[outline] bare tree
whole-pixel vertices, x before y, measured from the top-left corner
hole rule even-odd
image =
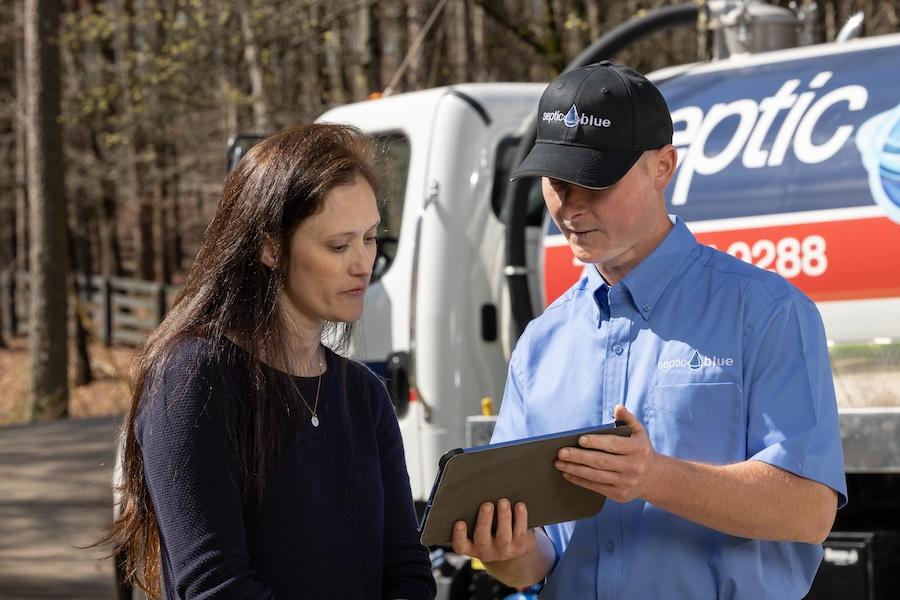
[[[362,2],[350,20],[352,34],[348,37],[351,44],[351,54],[353,58],[348,66],[351,92],[354,100],[361,100],[376,89],[377,75],[373,70],[373,66],[378,63],[372,52],[373,46],[372,42],[373,36],[372,17],[371,6]]]
[[[255,30],[255,22],[253,10],[253,3],[239,2],[237,6],[240,13],[241,32],[243,37],[244,49],[244,58],[248,71],[252,92],[252,102],[254,117],[254,126],[257,131],[268,132],[272,130],[272,124],[270,118],[270,112],[266,96],[264,84],[264,70],[260,55],[260,51]]]
[[[403,31],[403,5],[399,2],[392,2],[376,5],[372,8],[377,8],[377,25],[379,29],[378,39],[379,43],[378,51],[380,62],[379,68],[381,77],[379,88],[384,89],[392,79],[399,68],[403,55],[404,46],[403,41],[405,37]]]
[[[26,172],[27,156],[26,125],[27,88],[24,63],[24,44],[20,41],[15,44],[14,60],[16,97],[15,104],[15,167],[16,257],[16,268],[23,271],[29,268],[29,249],[27,182]],[[18,30],[23,32],[24,24],[23,3],[15,2],[15,18]]]
[[[59,3],[54,0],[26,0],[24,16],[25,50],[24,54],[29,106],[27,119],[28,161],[27,165],[31,234],[31,299],[29,344],[31,363],[30,415],[32,419],[51,419],[68,415],[68,375],[66,209],[64,190],[64,170],[60,115]]]

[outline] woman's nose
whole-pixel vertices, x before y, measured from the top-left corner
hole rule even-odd
[[[370,276],[374,265],[375,253],[374,245],[371,247],[362,242],[355,247],[351,264],[351,274],[355,276]]]

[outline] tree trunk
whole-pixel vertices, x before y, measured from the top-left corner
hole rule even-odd
[[[15,193],[16,231],[16,269],[22,271],[29,270],[29,239],[28,216],[27,181],[26,169],[27,163],[27,138],[26,134],[27,104],[27,84],[24,65],[24,42],[20,39],[15,45],[15,71],[16,93],[15,126]],[[24,21],[23,6],[21,2],[14,2],[19,32],[24,30]]]
[[[166,178],[169,222],[167,228],[169,232],[167,255],[169,259],[169,269],[173,274],[182,270],[183,255],[182,244],[182,231],[183,225],[180,207],[181,189],[179,173],[177,168],[178,154],[176,145],[167,142],[163,147],[167,162],[170,168]]]
[[[591,0],[585,0],[586,17],[590,42],[591,43],[599,39],[603,33],[602,18],[600,11],[600,7],[599,3]]]
[[[473,26],[471,15],[471,8],[468,0],[456,0],[454,8],[453,21],[453,35],[449,54],[454,58],[453,75],[455,82],[467,82],[472,80],[470,64],[474,47]]]
[[[343,62],[341,38],[341,21],[335,20],[327,30],[322,31],[322,46],[324,51],[325,69],[329,83],[329,89],[328,98],[329,104],[343,104],[347,101],[345,92],[346,86],[344,80],[342,66]]]
[[[380,48],[380,88],[385,89],[396,73],[402,60],[403,42],[402,6],[400,2],[391,2],[377,5],[379,17],[378,21]]]
[[[68,376],[66,209],[64,190],[64,168],[61,129],[59,124],[60,104],[59,3],[55,0],[25,0],[25,68],[29,101],[28,128],[28,183],[31,224],[31,301],[29,346],[31,361],[31,384],[29,404],[31,419],[51,419],[66,416],[68,412]]]
[[[73,291],[72,298],[74,302],[75,348],[74,382],[77,386],[90,384],[93,380],[93,376],[88,346],[89,336],[84,321],[86,317],[86,297],[90,294],[91,285],[90,254],[83,249],[80,253],[77,248],[79,244],[78,236],[73,228],[69,227],[67,235],[72,287]],[[77,279],[80,271],[86,278],[86,294],[82,294],[82,288]]]
[[[124,139],[118,161],[118,189],[123,207],[129,207],[133,211],[131,225],[133,238],[132,243],[133,263],[132,268],[136,276],[147,279],[152,278],[152,264],[147,260],[146,211],[145,203],[139,194],[139,176],[137,165],[139,128],[134,119],[134,104],[132,99],[131,62],[129,55],[132,51],[133,37],[130,21],[132,14],[130,0],[110,0],[109,5],[115,24],[113,36],[114,40],[115,69],[119,92],[118,110],[121,123],[120,132]]]
[[[116,196],[116,183],[104,172],[101,176],[101,196],[98,200],[96,214],[97,219],[100,273],[105,277],[122,276],[123,272],[121,252],[118,239],[118,230]],[[102,165],[105,161],[105,154],[100,147],[97,130],[90,133],[92,148],[97,159]]]
[[[373,63],[372,44],[371,7],[363,2],[356,11],[355,18],[351,21],[352,33],[352,54],[354,58],[347,67],[350,79],[350,87],[353,99],[357,101],[365,99],[371,92],[375,91],[377,76],[373,77],[372,68]]]
[[[303,95],[305,101],[301,104],[302,112],[302,118],[311,120],[320,113],[323,106],[322,92],[324,87],[322,81],[319,60],[320,52],[316,6],[312,4],[304,8],[307,17],[302,20],[302,28],[301,32],[303,61],[302,68],[302,85],[307,92]]]
[[[487,81],[487,61],[485,49],[485,16],[482,8],[477,4],[471,7],[472,26],[471,30],[472,50],[471,50],[474,62],[472,72],[472,81]]]
[[[406,42],[404,46],[404,54],[408,52],[420,33],[427,17],[428,5],[420,0],[408,0],[406,4]],[[405,86],[399,81],[396,86],[408,90],[415,90],[424,88],[425,71],[424,47],[420,46],[410,58],[404,75]]]
[[[244,51],[244,59],[246,64],[251,85],[252,101],[255,131],[262,133],[268,133],[272,131],[272,123],[270,117],[270,112],[265,93],[264,82],[264,70],[256,37],[252,3],[238,2],[238,8],[240,12],[241,32],[243,37]]]
[[[238,108],[235,98],[238,86],[235,80],[234,66],[230,61],[229,50],[232,45],[222,42],[231,38],[234,21],[233,15],[232,18],[226,18],[221,22],[217,19],[212,19],[213,25],[210,38],[208,42],[211,48],[218,80],[219,96],[224,116],[224,130],[229,135],[237,133],[239,125]],[[214,14],[219,0],[213,0],[206,9],[210,14]]]

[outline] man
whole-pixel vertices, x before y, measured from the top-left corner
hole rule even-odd
[[[547,579],[542,599],[656,598],[801,599],[807,592],[823,555],[822,544],[846,495],[837,411],[823,327],[814,303],[782,278],[697,243],[681,219],[667,215],[663,192],[677,166],[671,119],[663,97],[647,79],[629,68],[605,62],[567,72],[551,83],[540,100],[536,145],[513,176],[540,176],[547,209],[588,273],[526,328],[511,359],[505,393],[493,441],[497,442],[578,428],[619,418],[632,428],[632,437],[583,435],[579,447],[560,450],[556,466],[569,481],[608,497],[605,507],[595,518],[529,530],[526,506],[502,500],[482,506],[472,535],[460,521],[452,537],[455,551],[480,558],[501,581],[520,587]]]

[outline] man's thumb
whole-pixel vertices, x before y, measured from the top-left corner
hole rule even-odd
[[[641,423],[633,414],[629,412],[625,406],[621,404],[617,404],[614,408],[614,416],[615,420],[624,422],[624,424],[630,427],[633,433],[642,432],[644,429]]]

